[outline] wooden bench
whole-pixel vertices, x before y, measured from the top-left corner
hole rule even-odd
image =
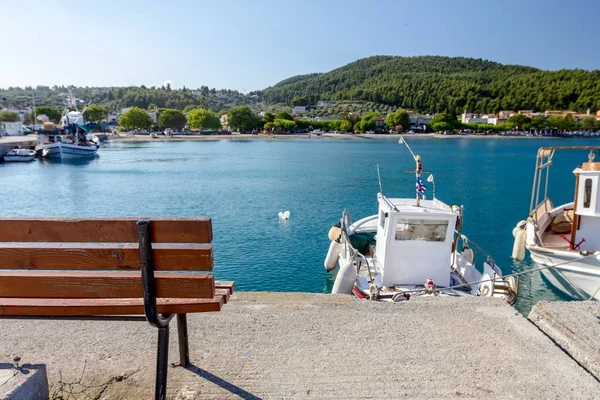
[[[155,399],[164,399],[166,395],[169,331],[169,321],[177,314],[180,365],[190,365],[186,314],[219,311],[233,292],[233,282],[215,282],[213,275],[197,271],[211,271],[213,267],[212,226],[210,219],[46,219],[0,218],[0,318],[136,320],[146,320],[158,329],[158,340]]]

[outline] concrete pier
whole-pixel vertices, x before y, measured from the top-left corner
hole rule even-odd
[[[0,400],[49,400],[49,395],[48,382],[46,374],[46,368],[44,364],[32,365],[28,364],[22,365],[0,363]]]
[[[169,368],[168,395],[170,399],[335,399],[459,398],[598,399],[600,383],[566,354],[535,326],[503,301],[485,298],[416,298],[395,304],[360,301],[348,296],[290,293],[237,293],[220,313],[189,314],[190,353],[192,366],[186,369],[179,367]],[[147,399],[153,396],[157,330],[142,322],[2,320],[0,341],[0,362],[10,362],[9,355],[46,363],[52,393],[82,390],[75,398],[122,399]],[[176,326],[172,323],[169,361],[178,362]]]
[[[552,302],[542,301],[533,307],[528,318],[582,366],[600,380],[600,302]]]

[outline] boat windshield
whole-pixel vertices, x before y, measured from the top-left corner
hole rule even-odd
[[[423,241],[434,241],[441,242],[445,241],[448,227],[448,220],[430,220],[408,219],[398,219],[396,229],[395,239],[398,241],[412,240]]]

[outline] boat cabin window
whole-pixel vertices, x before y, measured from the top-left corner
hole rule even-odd
[[[589,178],[585,180],[585,184],[584,197],[583,206],[584,208],[588,208],[590,207],[591,199],[592,181],[593,180]]]
[[[383,210],[382,212],[381,210],[379,219],[380,221],[380,225],[382,229],[385,227],[385,222],[387,214]]]
[[[406,219],[398,219],[396,229],[395,239],[399,241],[408,240],[431,241],[436,241],[441,242],[445,241],[448,227],[448,220],[428,220]]]

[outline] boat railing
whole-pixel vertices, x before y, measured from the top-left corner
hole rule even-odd
[[[596,151],[600,151],[600,146],[553,146],[549,147],[543,147],[539,149],[536,158],[536,163],[534,173],[534,181],[533,181],[529,215],[531,216],[548,198],[549,176],[550,168],[552,164],[554,156],[557,150],[562,151],[588,151],[592,152]]]
[[[471,240],[465,235],[458,231],[454,231],[457,238],[456,245],[457,243],[456,250],[453,254],[453,263],[454,265],[455,257],[456,253],[460,251],[458,249],[459,239],[462,245],[461,253],[467,247],[471,249],[473,254],[473,265],[476,266],[477,255],[482,253],[485,258],[485,261],[492,266],[491,264],[495,263],[493,257],[481,247]]]

